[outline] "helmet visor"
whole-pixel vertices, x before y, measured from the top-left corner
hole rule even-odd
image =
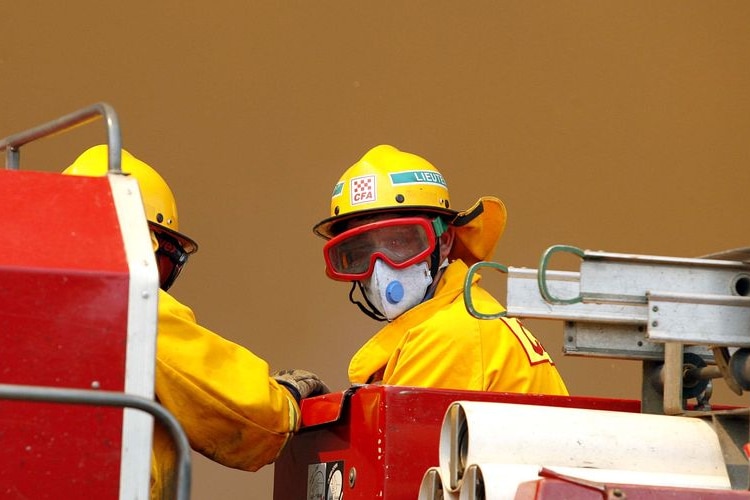
[[[333,279],[343,281],[357,281],[370,277],[375,259],[380,258],[396,269],[404,268],[428,258],[435,246],[436,240],[435,233],[430,221],[421,217],[408,217],[377,221],[362,225],[344,232],[328,241],[324,247],[324,256],[326,263],[326,273]]]

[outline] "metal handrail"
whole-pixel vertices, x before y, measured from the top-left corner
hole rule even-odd
[[[92,406],[125,407],[132,408],[147,412],[159,420],[166,427],[177,447],[178,456],[177,467],[177,483],[176,500],[189,500],[191,484],[191,449],[186,435],[176,418],[164,407],[151,399],[121,392],[47,387],[10,384],[0,384],[0,399],[23,401],[44,402],[88,405]]]
[[[507,266],[501,264],[496,262],[486,261],[479,261],[470,267],[465,277],[463,289],[463,295],[465,306],[469,314],[474,317],[480,319],[495,319],[507,316],[507,311],[503,310],[495,313],[483,313],[478,311],[474,304],[471,292],[471,287],[474,276],[481,268],[491,268],[507,274],[508,270]]]
[[[74,128],[88,123],[101,116],[105,119],[108,139],[108,173],[121,173],[121,155],[122,143],[119,119],[113,107],[106,103],[100,102],[40,125],[6,137],[0,140],[0,151],[6,150],[6,169],[18,170],[20,166],[20,147],[32,141]]]
[[[568,245],[554,245],[545,250],[540,261],[538,273],[538,284],[541,296],[551,304],[575,304],[583,301],[580,294],[574,298],[563,299],[553,296],[549,291],[547,284],[547,268],[551,257],[554,253],[561,252],[568,252],[581,258],[584,258],[584,252],[579,248]]]

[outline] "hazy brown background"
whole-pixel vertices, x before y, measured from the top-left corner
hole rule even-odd
[[[182,229],[201,244],[173,292],[193,308],[203,324],[246,346],[276,367],[304,367],[319,373],[335,390],[346,388],[348,358],[378,326],[347,302],[348,287],[325,278],[320,240],[311,233],[312,225],[328,214],[329,193],[341,173],[371,147],[384,142],[428,157],[447,178],[455,207],[468,207],[481,194],[501,196],[509,208],[509,226],[494,258],[508,265],[536,267],[540,255],[550,244],[565,243],[596,250],[691,257],[748,244],[746,216],[750,176],[750,3],[742,1],[577,1],[383,2],[133,1],[72,1],[66,2],[5,2],[0,20],[0,136],[8,135],[99,101],[110,102],[120,114],[125,147],[162,171],[178,196]],[[624,397],[639,396],[639,363],[562,357],[561,323],[540,321],[530,324],[554,356],[573,394]],[[223,468],[196,455],[193,488],[196,499],[270,499],[272,466],[252,475]],[[56,171],[66,166],[83,148],[105,139],[102,121],[22,149],[22,167]]]

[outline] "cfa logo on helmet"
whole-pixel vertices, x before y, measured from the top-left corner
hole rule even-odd
[[[351,179],[351,203],[352,205],[375,201],[376,199],[376,179],[374,175],[369,175],[367,176],[359,177]]]

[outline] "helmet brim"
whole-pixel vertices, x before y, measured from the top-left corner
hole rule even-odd
[[[169,235],[176,239],[180,244],[185,252],[189,255],[197,252],[198,246],[196,242],[183,234],[158,224],[151,221],[147,221],[150,229],[157,233],[161,232]]]
[[[437,208],[433,206],[406,206],[404,207],[392,207],[357,211],[341,216],[333,216],[323,220],[313,227],[313,232],[317,235],[327,240],[339,234],[349,227],[346,223],[355,219],[364,218],[375,215],[387,214],[402,215],[406,216],[413,215],[429,215],[442,216],[446,218],[449,223],[454,218],[460,213],[454,210]]]

